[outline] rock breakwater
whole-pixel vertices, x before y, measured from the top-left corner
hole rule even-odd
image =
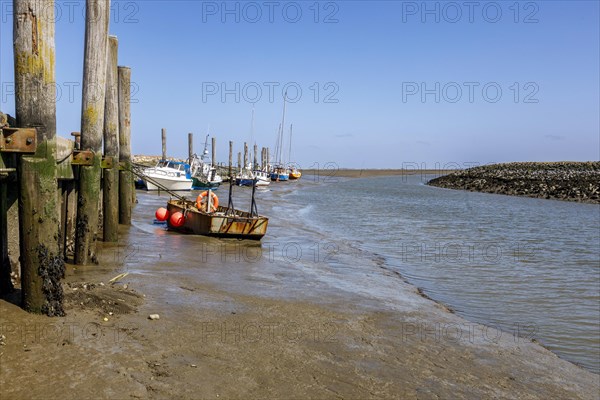
[[[428,185],[445,188],[511,195],[592,203],[600,204],[600,162],[519,162],[481,166],[455,172],[429,181]]]

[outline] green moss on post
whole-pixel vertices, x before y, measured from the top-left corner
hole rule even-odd
[[[110,36],[109,39],[107,73],[106,76],[106,91],[104,125],[104,154],[108,157],[112,157],[115,162],[112,168],[108,168],[104,170],[103,187],[103,241],[108,242],[115,242],[118,240],[119,206],[119,173],[117,160],[119,156],[118,91],[118,71],[117,67],[118,41],[116,36]]]
[[[102,135],[103,137],[106,82],[108,31],[109,17],[109,0],[86,2],[86,27],[84,57],[81,132],[81,150],[91,150],[95,155],[93,165],[80,167],[77,219],[76,228],[75,263],[79,265],[85,265],[96,261],[96,239],[98,226],[100,203],[101,167]]]
[[[131,218],[132,206],[134,195],[134,184],[131,169],[131,150],[130,143],[131,131],[130,120],[131,116],[130,111],[130,94],[131,71],[128,67],[118,66],[119,113],[119,161],[121,165],[119,173],[119,224],[131,225]]]
[[[15,103],[17,127],[37,127],[37,140],[38,146],[35,155],[21,157],[19,168],[19,208],[20,252],[22,275],[22,297],[23,307],[30,312],[43,313],[50,315],[63,315],[62,304],[62,291],[60,280],[64,274],[64,263],[58,249],[59,226],[56,161],[56,107],[54,31],[54,1],[50,0],[43,2],[32,0],[14,2]]]

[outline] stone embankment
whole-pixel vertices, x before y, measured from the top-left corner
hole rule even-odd
[[[521,162],[519,163],[512,163],[488,165],[457,171],[447,175],[433,179],[427,183],[437,187],[501,194],[592,203],[600,204],[600,162]]]

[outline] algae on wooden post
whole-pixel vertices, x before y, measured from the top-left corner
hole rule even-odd
[[[50,0],[43,2],[32,0],[14,1],[14,30],[15,100],[17,127],[35,127],[37,131],[37,150],[34,155],[21,157],[19,168],[20,207],[19,208],[20,252],[22,275],[22,305],[27,311],[52,315],[63,315],[61,279],[64,275],[64,261],[59,253],[59,218],[57,205],[56,138],[55,34],[54,1]]]
[[[103,174],[103,241],[108,242],[116,242],[118,239],[118,231],[119,215],[118,211],[119,193],[119,171],[117,162],[119,157],[119,129],[118,94],[118,68],[117,64],[118,52],[118,41],[116,36],[109,36],[107,73],[106,80],[105,114],[104,119],[104,155],[111,158],[114,162],[111,168],[104,169]]]
[[[75,249],[75,264],[85,265],[96,261],[96,239],[98,227],[101,177],[101,154],[105,100],[108,32],[110,5],[110,0],[86,1],[86,26],[85,37],[81,129],[81,149],[85,151],[92,151],[95,155],[91,166],[80,166],[76,244]]]
[[[133,178],[131,170],[131,153],[130,140],[131,131],[130,120],[131,116],[130,109],[130,102],[131,92],[130,87],[131,83],[131,71],[129,67],[118,66],[119,114],[119,161],[121,166],[119,173],[119,223],[130,225],[133,197],[134,193],[133,186]]]

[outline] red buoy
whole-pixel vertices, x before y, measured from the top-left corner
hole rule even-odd
[[[169,212],[166,208],[160,207],[162,208],[157,209],[155,215],[156,219],[159,221],[166,221],[169,217]]]
[[[185,218],[183,214],[180,212],[174,212],[170,217],[170,225],[177,228],[183,226],[185,222]]]

